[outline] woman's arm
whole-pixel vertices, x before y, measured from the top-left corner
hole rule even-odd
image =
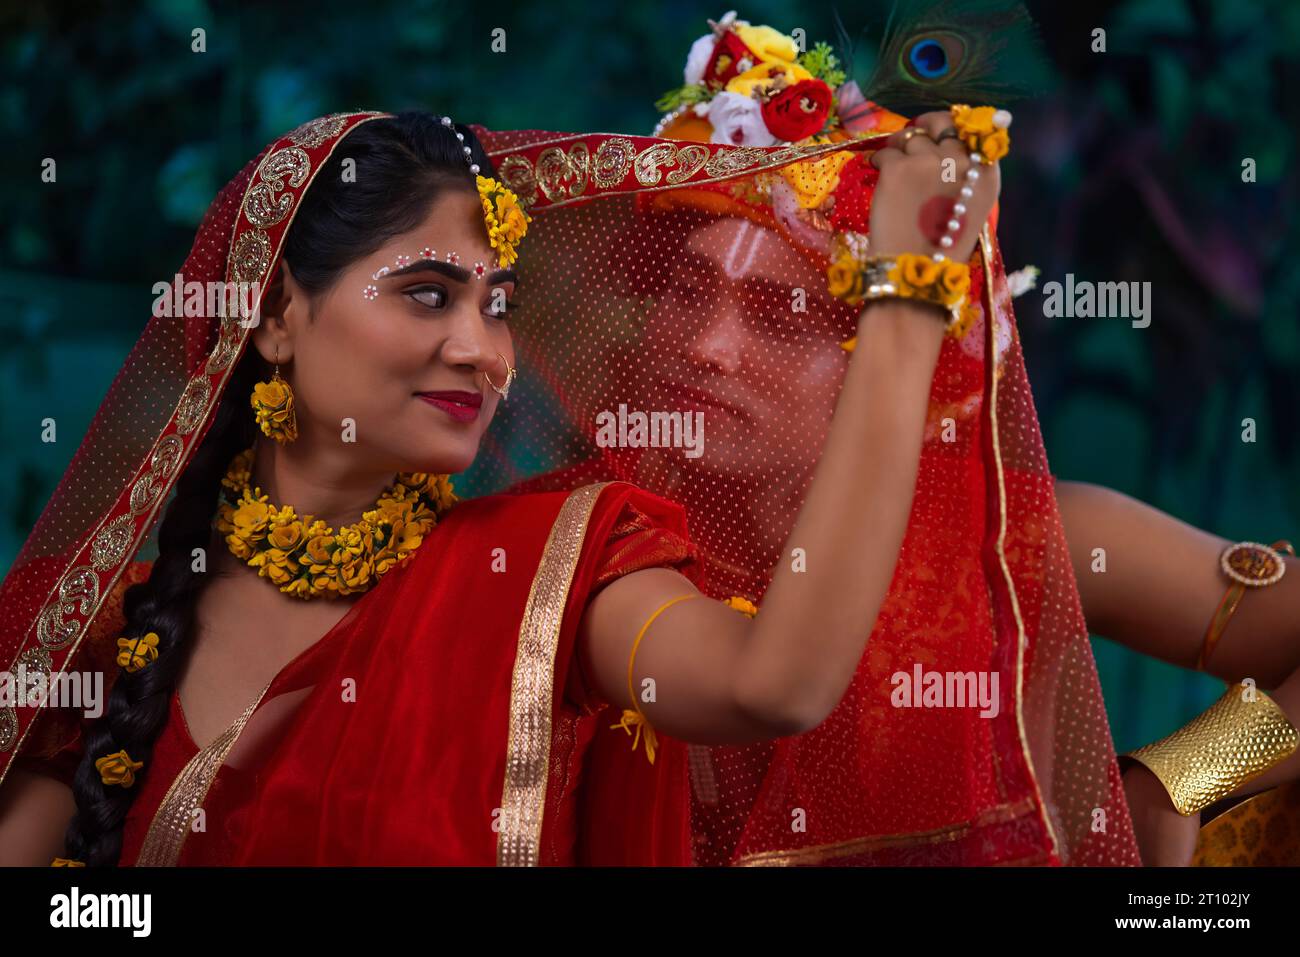
[[[944,333],[936,308],[892,301],[865,308],[825,448],[807,498],[788,539],[786,555],[795,547],[805,550],[806,571],[796,571],[788,561],[779,564],[759,615],[751,620],[718,601],[698,600],[676,603],[657,618],[637,651],[634,687],[639,694],[646,678],[654,679],[654,702],[636,702],[654,727],[679,739],[699,743],[743,743],[807,731],[824,720],[846,691],[891,580],[907,524],[917,475],[931,380]],[[597,691],[607,700],[629,704],[627,678],[630,651],[638,629],[667,599],[698,591],[685,577],[669,569],[649,569],[624,576],[599,592],[589,605],[580,628],[580,646]]]
[[[628,666],[637,631],[668,599],[697,591],[682,575],[664,568],[632,573],[604,588],[589,604],[579,631],[580,650],[597,691],[607,700],[637,705],[653,726],[679,739],[699,743],[742,743],[800,733],[817,726],[839,702],[852,679],[892,579],[911,510],[933,374],[944,336],[943,310],[907,299],[870,302],[859,317],[858,332],[829,432],[808,494],[787,541],[786,560],[777,566],[760,614],[752,620],[717,602],[699,599],[672,604],[653,622],[636,654],[633,690],[639,700],[629,701]],[[880,171],[871,209],[871,252],[883,256],[935,250],[923,212],[939,196],[955,201],[970,160],[956,138],[937,139],[953,119],[945,112],[922,115],[915,121],[928,135],[902,130],[871,161]],[[948,253],[955,262],[967,262],[1000,190],[1000,170],[996,163],[974,182],[960,229]],[[807,559],[802,571],[787,562],[797,547]],[[646,678],[653,679],[653,701],[643,691]]]
[[[16,768],[11,768],[0,792],[0,866],[48,866],[55,857],[63,853],[65,831],[77,808],[71,789],[59,780]]]
[[[1219,556],[1230,541],[1195,528],[1132,498],[1104,487],[1077,482],[1057,481],[1056,492],[1088,629],[1138,651],[1187,668],[1194,668],[1206,629],[1229,584],[1219,570]],[[1286,556],[1287,572],[1275,585],[1248,590],[1206,665],[1208,672],[1229,682],[1252,676],[1261,688],[1274,688],[1300,667],[1300,560]],[[1105,571],[1095,571],[1095,549],[1105,549]]]

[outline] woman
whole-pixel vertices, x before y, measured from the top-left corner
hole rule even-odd
[[[1293,573],[1220,610],[1226,589],[1245,590],[1219,569],[1229,543],[1109,490],[1053,479],[1043,451],[995,237],[996,214],[974,260],[968,332],[945,342],[933,382],[918,484],[900,559],[867,652],[843,701],[816,731],[770,745],[691,750],[697,858],[710,863],[1000,863],[1022,861],[1110,864],[1148,863],[1186,863],[1192,855],[1200,813],[1173,807],[1163,783],[1134,761],[1120,778],[1087,637],[1090,628],[1142,652],[1233,681],[1253,675],[1280,729],[1300,718],[1300,577]],[[831,296],[824,280],[839,233],[868,230],[880,202],[873,168],[848,150],[693,188],[668,185],[695,162],[697,144],[724,141],[757,148],[801,134],[834,143],[899,129],[907,120],[867,102],[827,59],[799,55],[792,37],[726,17],[692,47],[676,108],[649,138],[622,138],[632,175],[613,189],[598,178],[609,140],[549,133],[488,134],[489,151],[530,208],[566,268],[526,271],[531,308],[520,329],[545,395],[531,402],[539,417],[506,430],[507,443],[477,465],[485,487],[503,487],[542,461],[550,473],[515,485],[518,490],[563,489],[594,480],[625,479],[682,503],[701,558],[700,587],[718,599],[735,595],[763,605],[773,567],[792,562],[791,533],[828,439],[854,311]],[[994,715],[897,707],[892,694],[919,664],[926,671],[1000,674],[1001,706]],[[708,424],[702,454],[688,456],[670,444],[609,444],[598,426],[602,411],[704,409]],[[1300,774],[1300,756],[1278,753],[1276,766],[1231,792],[1238,797]],[[558,334],[563,317],[585,330],[580,355]],[[927,33],[893,60],[931,60]],[[1275,554],[1262,559],[1293,571],[1296,559]],[[591,156],[592,182],[580,175],[582,156]]]
[[[173,295],[165,294],[0,592],[9,669],[51,676],[91,669],[107,655],[115,662],[106,714],[70,742],[71,711],[22,705],[3,710],[0,853],[4,863],[119,864],[688,862],[684,742],[744,744],[812,729],[831,711],[847,686],[890,580],[915,482],[926,399],[948,314],[933,304],[893,297],[861,308],[858,341],[816,484],[793,532],[814,566],[776,576],[760,619],[700,598],[680,507],[624,483],[588,484],[573,492],[456,499],[447,477],[469,468],[514,377],[515,351],[505,314],[514,292],[516,246],[527,225],[471,130],[422,114],[337,114],[308,123],[274,142],[232,180],[209,209]],[[873,241],[881,254],[932,253],[915,226],[921,195],[955,201],[956,185],[917,187],[937,156],[903,151],[901,138],[875,156],[891,163],[880,190],[901,195],[894,212],[873,218]],[[191,310],[191,286],[224,281],[256,284],[253,313]],[[994,164],[967,204],[972,228],[957,232],[953,259],[968,257],[998,189]],[[131,562],[171,489],[152,564]],[[709,179],[738,160],[730,146],[710,148]],[[58,761],[81,752],[73,778],[59,782]]]

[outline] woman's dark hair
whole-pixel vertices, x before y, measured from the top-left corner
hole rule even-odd
[[[188,653],[195,626],[195,604],[204,584],[204,574],[192,572],[192,550],[209,547],[221,482],[233,456],[252,445],[258,433],[248,401],[255,380],[268,377],[269,365],[250,347],[233,372],[208,433],[179,479],[158,531],[159,552],[147,580],[127,589],[124,596],[125,635],[159,634],[158,659],[134,673],[122,670],[114,681],[105,713],[86,728],[83,756],[72,785],[78,809],[66,832],[66,855],[93,867],[117,864],[121,851],[123,822],[140,783],[128,788],[104,785],[94,761],[124,749],[134,761],[144,761],[143,775],[147,777],[154,744],[168,717],[172,695]],[[437,116],[414,111],[362,123],[346,136],[320,170],[300,204],[285,241],[283,256],[298,283],[313,297],[327,290],[347,267],[423,221],[435,201],[447,188],[475,188],[470,160],[478,165],[482,176],[495,176],[494,168],[474,133],[467,126],[444,127]],[[344,161],[355,161],[355,175],[343,178]]]

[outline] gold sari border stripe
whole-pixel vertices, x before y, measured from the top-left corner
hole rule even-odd
[[[917,845],[930,845],[955,841],[967,836],[975,829],[1013,821],[1037,810],[1033,798],[1027,797],[1017,802],[993,807],[983,812],[973,820],[924,831],[869,836],[790,850],[775,850],[744,855],[736,861],[736,866],[790,866],[813,865],[858,854]]]
[[[989,228],[986,222],[981,231],[979,241],[984,267],[985,288],[989,306],[986,318],[986,367],[991,370],[989,377],[988,398],[992,442],[999,500],[999,527],[995,548],[1016,625],[1016,650],[1015,705],[1016,725],[1026,768],[1033,791],[1038,813],[1053,850],[1059,859],[1060,845],[1045,808],[1026,737],[1023,712],[1023,686],[1026,631],[1014,582],[1005,555],[1005,540],[1007,529],[1007,502],[1005,476],[1001,453],[997,408],[998,381],[997,366],[996,310],[993,283],[994,260]]]
[[[184,843],[192,828],[194,814],[202,805],[219,771],[252,715],[271,686],[269,681],[256,698],[235,721],[212,742],[197,753],[177,775],[155,811],[136,862],[136,866],[173,867],[177,865]]]
[[[564,612],[592,513],[601,491],[613,482],[601,482],[580,487],[567,496],[551,528],[527,600],[520,627],[512,677],[507,748],[496,857],[498,866],[537,866],[549,771],[555,679],[554,669]]]

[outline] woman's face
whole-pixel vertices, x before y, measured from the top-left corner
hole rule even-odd
[[[479,198],[472,189],[448,189],[434,202],[424,223],[350,266],[313,305],[285,270],[286,299],[255,332],[259,352],[271,362],[279,345],[281,372],[293,388],[299,435],[293,450],[308,453],[349,441],[349,421],[358,460],[377,472],[417,471],[457,474],[470,466],[501,397],[489,387],[483,372],[499,387],[506,383],[506,367],[499,353],[515,365],[505,308],[515,292],[515,272],[498,268],[496,252],[489,246]],[[451,393],[442,404],[421,397],[420,393]]]
[[[704,449],[702,457],[683,460],[687,467],[745,476],[767,469],[786,471],[811,469],[821,450],[846,366],[846,355],[839,344],[854,333],[839,303],[827,295],[825,276],[776,233],[740,218],[724,218],[694,230],[674,260],[667,287],[647,324],[646,346],[654,353],[648,367],[653,370],[643,399],[654,409],[703,411]]]

